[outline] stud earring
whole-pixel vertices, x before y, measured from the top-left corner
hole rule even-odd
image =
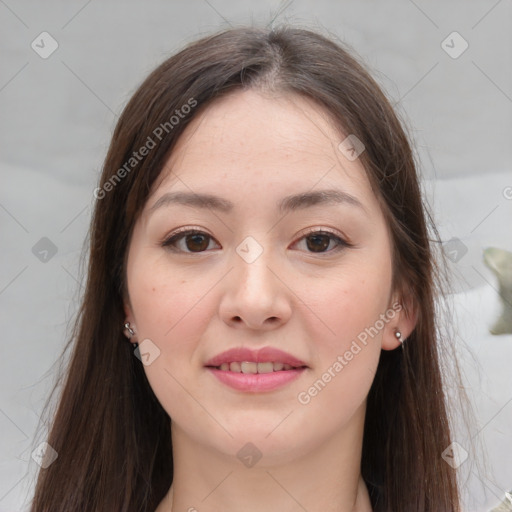
[[[133,336],[135,333],[135,332],[131,327],[130,323],[128,322],[127,321],[124,325],[124,332],[126,337],[130,340]],[[132,342],[133,346],[136,348],[138,347],[138,343],[136,342]]]
[[[403,338],[402,340],[402,335],[400,331],[398,330],[396,331],[395,332],[395,336],[400,343],[403,350],[403,345],[405,340]]]
[[[131,327],[129,322],[126,322],[124,325],[124,329],[129,333],[127,337],[130,338],[135,334],[134,330]]]

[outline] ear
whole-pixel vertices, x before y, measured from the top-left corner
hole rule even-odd
[[[382,339],[382,350],[393,350],[401,345],[395,335],[398,330],[401,334],[401,337],[405,342],[416,326],[419,313],[416,301],[413,300],[411,292],[401,296],[395,293],[388,307],[390,321],[385,326]],[[395,315],[391,318],[391,311],[395,311]]]

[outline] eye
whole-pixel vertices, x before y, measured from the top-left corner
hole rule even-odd
[[[335,252],[344,248],[345,247],[349,247],[352,245],[337,235],[328,231],[322,230],[317,231],[311,231],[296,242],[295,245],[305,242],[305,247],[309,252],[318,253]]]
[[[189,229],[176,233],[175,233],[165,240],[161,245],[176,251],[188,253],[196,253],[203,252],[211,248],[211,242],[217,243],[211,236],[206,233],[199,230]]]

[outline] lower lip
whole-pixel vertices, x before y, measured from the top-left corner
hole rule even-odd
[[[298,378],[303,373],[306,368],[301,368],[258,374],[247,374],[222,370],[214,368],[206,368],[210,371],[223,383],[237,390],[248,392],[256,392],[271,391],[279,388]]]

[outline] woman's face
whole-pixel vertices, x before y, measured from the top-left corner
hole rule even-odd
[[[356,152],[338,147],[347,135],[341,136],[321,108],[299,96],[267,96],[255,91],[236,92],[212,104],[186,128],[134,228],[127,264],[129,302],[125,306],[128,320],[135,325],[146,374],[158,399],[172,419],[173,435],[226,455],[262,453],[262,464],[302,455],[337,435],[361,432],[366,397],[374,377],[381,350],[399,346],[394,334],[398,326],[406,337],[408,332],[391,286],[392,274],[391,245],[386,223]]]

